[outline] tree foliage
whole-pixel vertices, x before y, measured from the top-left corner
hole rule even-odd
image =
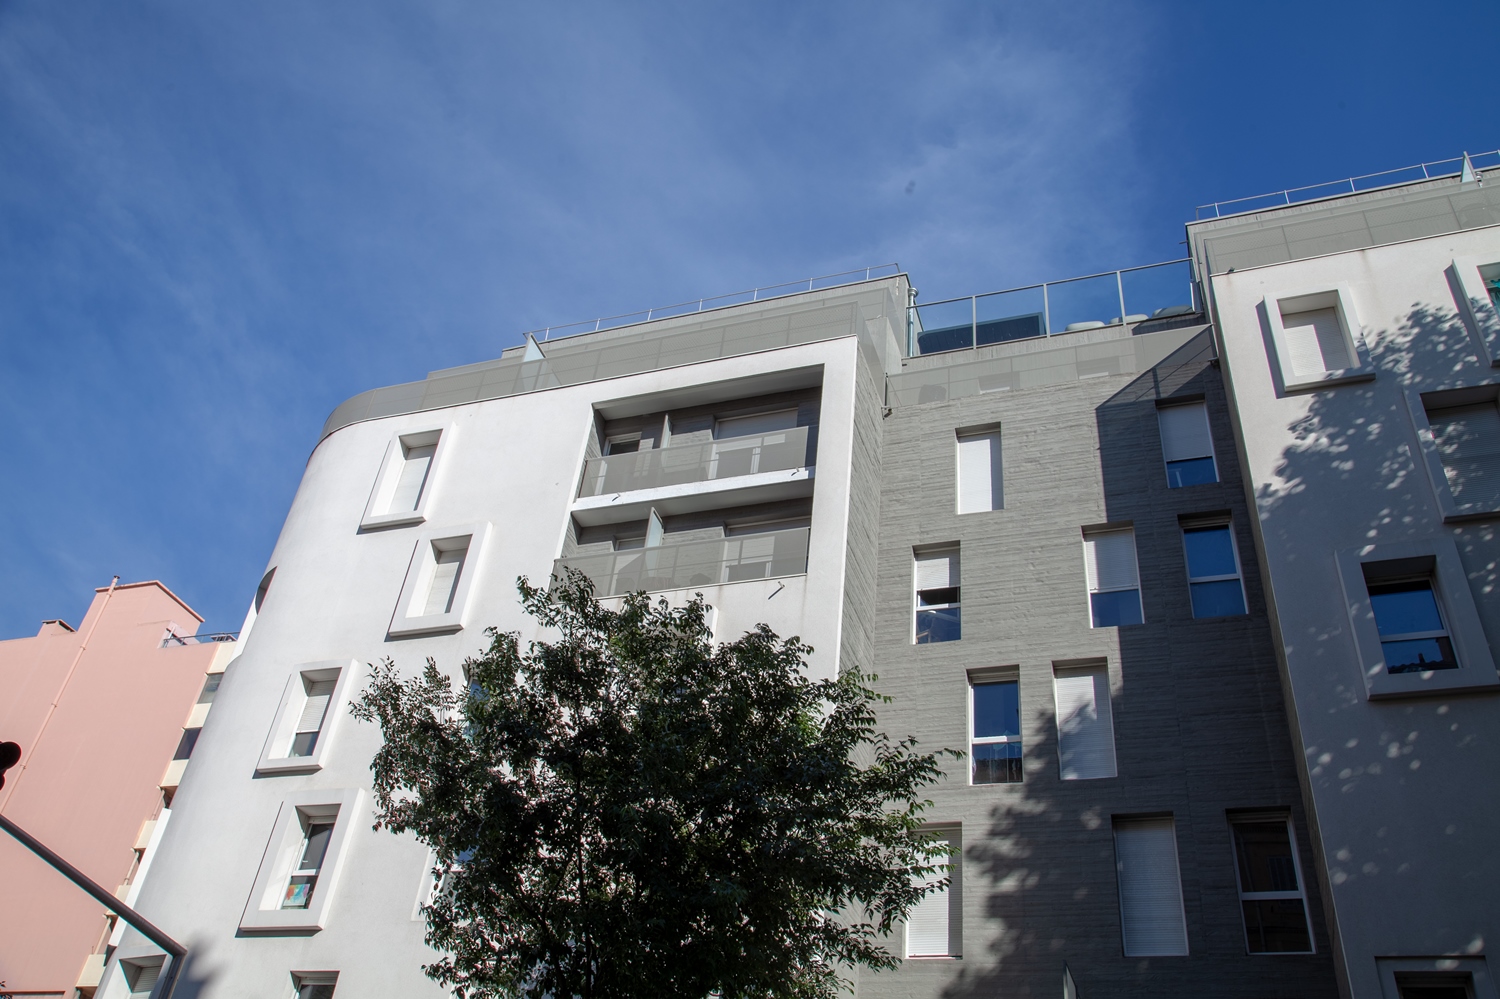
[[[807,678],[804,645],[761,626],[729,644],[712,643],[701,598],[675,609],[636,593],[617,611],[600,606],[587,579],[574,574],[545,591],[519,580],[523,606],[558,639],[521,645],[517,634],[491,631],[489,651],[464,663],[468,688],[458,692],[430,658],[419,677],[403,679],[389,659],[376,668],[353,713],[380,725],[385,741],[372,763],[378,826],[412,834],[435,850],[441,886],[426,909],[428,943],[444,956],[425,971],[461,997],[727,999],[833,996],[841,966],[889,967],[897,963],[884,938],[924,894],[947,884],[921,880],[946,869],[946,847],[922,833],[923,791],[940,773],[935,756],[875,731],[877,696],[855,670],[828,681]]]

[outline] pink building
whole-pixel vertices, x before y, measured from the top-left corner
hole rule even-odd
[[[196,637],[202,618],[161,583],[153,581],[100,588],[78,629],[60,621],[45,621],[36,636],[0,642],[0,741],[16,741],[25,753],[0,790],[0,811],[104,886],[118,885],[117,895],[131,902],[170,812],[171,800],[234,645],[232,636]],[[0,834],[0,977],[14,996],[91,996],[114,925],[102,907],[10,837]]]

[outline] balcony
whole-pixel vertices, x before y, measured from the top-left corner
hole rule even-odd
[[[592,580],[598,597],[617,596],[640,590],[659,591],[705,587],[729,583],[803,574],[807,571],[810,529],[804,527],[725,538],[559,559],[554,566],[554,577],[561,577],[565,569],[576,569]]]
[[[599,457],[587,460],[573,514],[580,525],[589,526],[646,516],[652,507],[664,514],[676,514],[715,507],[794,498],[811,494],[815,446],[810,427],[803,426],[769,433]]]

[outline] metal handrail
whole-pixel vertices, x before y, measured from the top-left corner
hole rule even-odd
[[[1195,220],[1213,219],[1275,207],[1277,203],[1227,210],[1231,206],[1279,198],[1281,206],[1359,192],[1460,175],[1466,158],[1473,169],[1500,166],[1500,150],[1496,150],[1435,161],[1322,183],[1198,206],[1195,212]],[[1409,174],[1420,170],[1421,176],[1411,176],[1404,179],[1360,186],[1360,182],[1389,177],[1396,174]],[[1315,191],[1324,193],[1310,194],[1304,197],[1292,196]],[[1348,190],[1328,190],[1346,184]],[[1478,161],[1485,159],[1493,159],[1488,165]],[[1432,170],[1439,167],[1444,168],[1439,173]]]
[[[803,527],[783,530],[561,558],[554,563],[553,578],[562,579],[569,568],[580,571],[594,582],[598,597],[616,596],[637,591],[654,592],[762,580],[807,573],[810,529]]]
[[[225,643],[237,641],[240,632],[226,632],[212,633],[184,636],[169,632],[163,639],[160,647],[165,647],[172,643],[181,646],[214,643]]]
[[[783,297],[787,295],[857,283],[877,277],[893,276],[900,273],[899,263],[892,262],[878,265],[735,292],[619,315],[530,330],[522,333],[522,339],[535,338],[548,341],[552,332],[571,330],[565,337],[699,312],[741,303],[724,301],[730,299],[744,299],[753,302]]]
[[[1037,316],[1041,321],[1036,336],[1055,336],[1051,323],[1051,307],[1048,293],[1049,289],[1068,284],[1113,276],[1116,280],[1119,314],[1115,320],[1122,322],[1131,321],[1126,309],[1123,275],[1130,273],[1192,262],[1190,256],[1166,261],[1046,282],[930,302],[913,303],[909,308],[907,356],[918,356],[917,336],[922,332],[919,310],[963,302],[970,302],[970,349],[978,345],[978,329],[983,324],[978,317],[978,300],[1040,289],[1042,293],[1042,312]],[[1201,311],[1195,284],[1189,279],[1188,308],[1193,312]],[[1146,318],[1168,318],[1161,314]],[[952,349],[965,349],[961,346]]]

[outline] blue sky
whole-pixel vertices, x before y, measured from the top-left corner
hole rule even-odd
[[[42,618],[80,619],[94,586],[159,577],[206,616],[210,629],[238,628],[326,414],[350,394],[493,356],[525,330],[892,260],[910,272],[925,301],[1177,257],[1194,205],[1500,147],[1490,87],[1492,11],[1478,2],[1451,2],[1429,17],[1407,4],[1000,3],[504,4],[490,2],[138,3],[0,0],[0,413],[9,455],[0,493],[0,638],[33,634]]]

